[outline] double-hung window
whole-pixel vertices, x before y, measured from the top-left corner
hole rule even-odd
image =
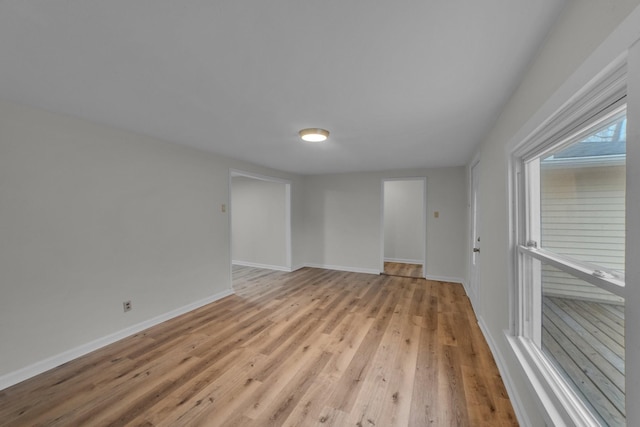
[[[562,418],[587,425],[625,425],[625,271],[626,127],[627,122],[624,67],[620,67],[610,78],[588,92],[568,110],[561,112],[512,153],[515,211],[515,228],[514,247],[516,292],[515,333],[523,342],[529,366],[535,366],[534,375],[552,397],[566,409]]]

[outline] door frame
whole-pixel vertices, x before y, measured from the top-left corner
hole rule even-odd
[[[232,181],[233,177],[244,177],[258,180],[283,184],[285,185],[285,247],[286,263],[284,271],[292,271],[292,250],[291,197],[291,191],[292,181],[287,179],[278,178],[244,171],[235,169],[229,169],[228,188],[229,199],[228,204],[229,240],[229,267],[232,281],[233,261],[232,211],[233,210],[232,195]]]
[[[422,241],[422,249],[423,253],[422,264],[422,277],[426,279],[427,271],[427,191],[427,177],[399,177],[397,178],[383,178],[381,181],[381,185],[380,228],[380,262],[379,267],[381,275],[384,271],[385,248],[384,229],[384,217],[385,195],[385,182],[400,181],[421,181],[423,189],[422,218],[424,229],[424,235]]]

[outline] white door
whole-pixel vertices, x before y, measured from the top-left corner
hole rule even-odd
[[[480,285],[479,280],[479,269],[481,258],[481,250],[480,252],[481,240],[479,230],[479,208],[478,204],[479,178],[479,163],[477,162],[471,167],[471,239],[470,286],[471,296],[474,302],[478,302],[479,289]]]

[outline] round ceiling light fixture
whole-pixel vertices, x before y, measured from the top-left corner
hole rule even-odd
[[[307,128],[299,131],[300,136],[304,141],[313,142],[321,142],[326,140],[329,135],[329,131],[319,128]]]

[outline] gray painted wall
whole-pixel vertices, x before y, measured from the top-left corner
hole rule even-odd
[[[307,193],[305,214],[307,219],[305,229],[307,240],[307,260],[311,265],[347,267],[353,270],[375,273],[379,272],[382,253],[382,220],[381,216],[382,202],[382,179],[423,176],[427,181],[427,210],[426,275],[434,278],[461,281],[466,277],[465,234],[466,215],[466,180],[464,167],[426,169],[310,176],[305,178]],[[439,211],[439,218],[434,218],[433,211]]]
[[[301,199],[304,194],[298,177],[75,118],[0,101],[0,269],[2,278],[0,304],[0,378],[21,369],[129,328],[231,289],[229,216],[221,211],[221,205],[229,202],[229,168],[293,180],[293,239],[294,263],[303,264]],[[126,300],[132,300],[133,310],[124,314],[121,303]]]

